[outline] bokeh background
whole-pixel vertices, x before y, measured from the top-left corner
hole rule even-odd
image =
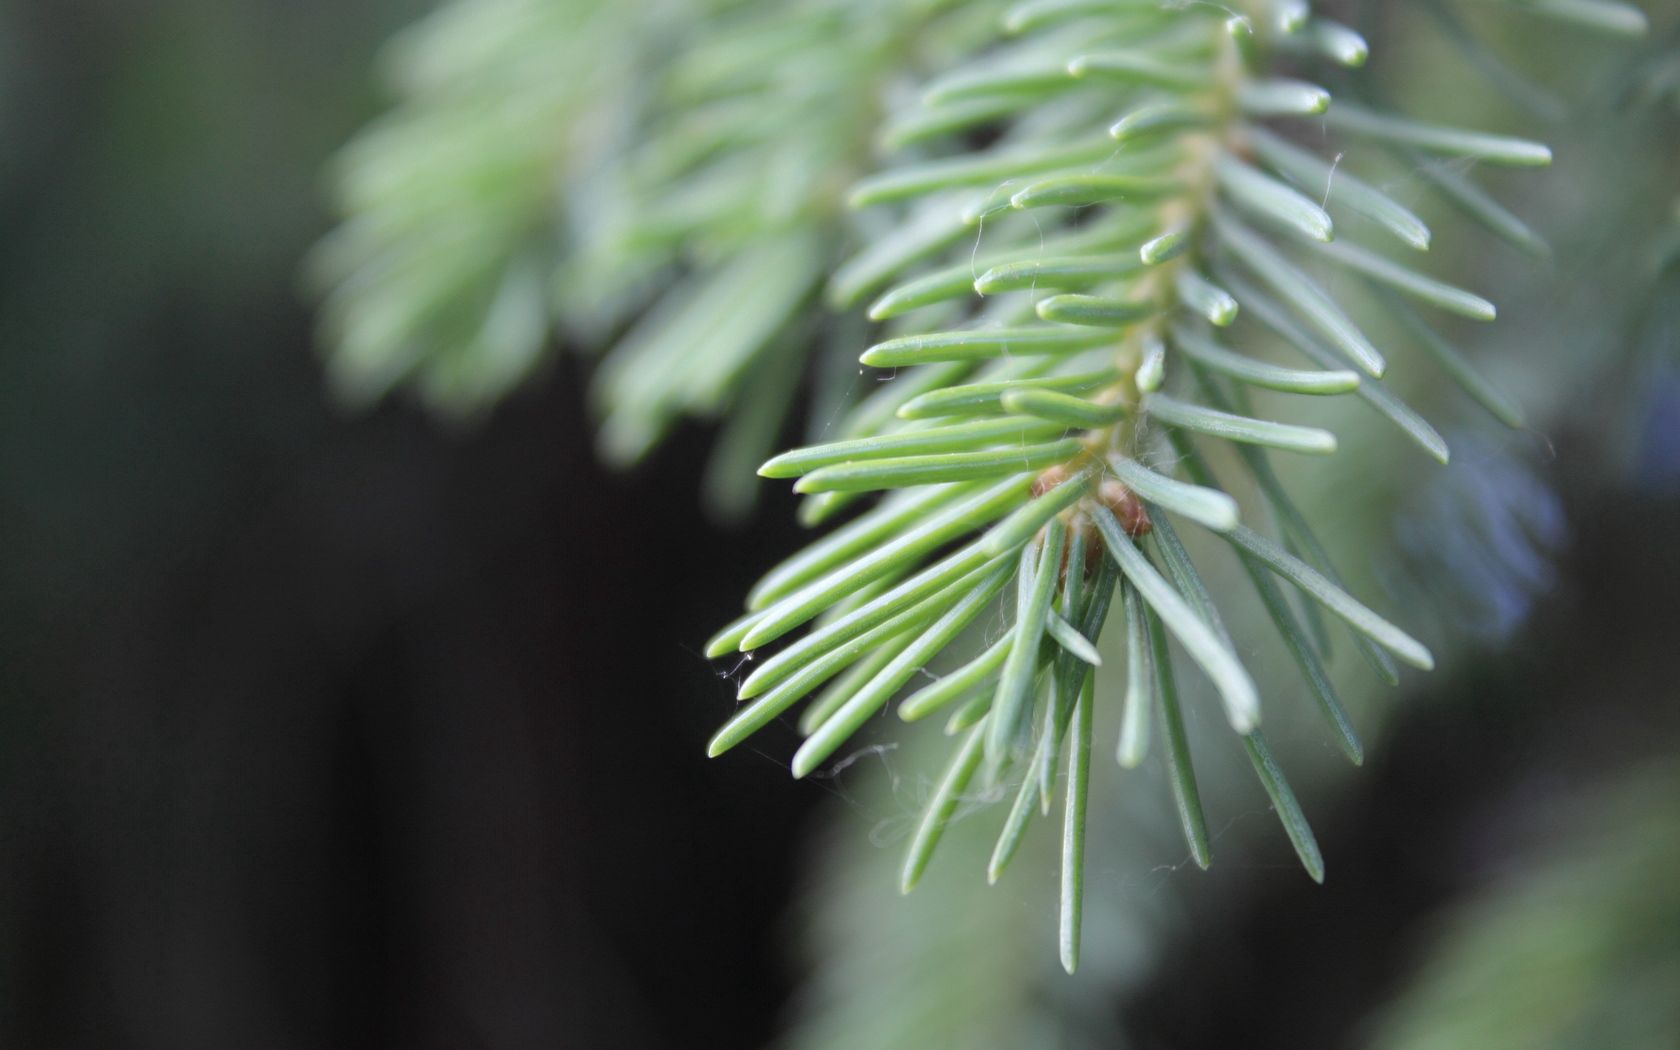
[[[399,399],[369,412],[342,411],[326,396],[299,259],[329,225],[321,172],[331,152],[382,107],[372,63],[380,41],[426,6],[419,0],[18,0],[0,6],[0,1046],[13,1047],[752,1047],[776,1037],[813,957],[796,949],[802,864],[820,832],[869,850],[882,815],[850,793],[846,774],[794,785],[782,765],[794,736],[785,726],[723,762],[702,755],[732,691],[697,651],[765,563],[797,541],[788,500],[771,490],[749,522],[720,529],[698,511],[705,428],[692,425],[631,474],[607,473],[594,460],[579,363],[564,357],[480,424],[444,424]],[[1311,807],[1333,877],[1320,889],[1294,871],[1284,843],[1267,840],[1230,868],[1201,877],[1164,855],[1155,879],[1112,890],[1146,902],[1183,889],[1189,901],[1143,980],[1097,1004],[1141,1046],[1361,1046],[1397,1010],[1447,1011],[1427,998],[1441,947],[1493,897],[1516,902],[1493,969],[1522,957],[1520,935],[1580,911],[1568,895],[1623,862],[1680,880],[1674,849],[1631,855],[1680,839],[1671,757],[1680,741],[1680,390],[1670,369],[1639,393],[1633,455],[1607,480],[1591,412],[1533,457],[1564,521],[1555,559],[1517,615],[1446,674],[1412,681],[1365,769]],[[1659,987],[1676,973],[1680,919],[1607,880],[1647,936],[1630,977]],[[1616,1046],[1665,1046],[1665,1017],[1641,1014]],[[1632,800],[1671,804],[1621,837],[1603,813],[1645,815]],[[1575,865],[1551,884],[1523,883],[1553,853]]]

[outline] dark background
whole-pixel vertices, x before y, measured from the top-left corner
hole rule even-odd
[[[705,1045],[729,1033],[767,1034],[782,985],[773,929],[791,878],[798,815],[813,799],[768,762],[706,763],[702,740],[731,698],[696,649],[753,577],[758,551],[791,543],[786,513],[765,514],[771,527],[720,534],[695,513],[698,442],[680,440],[636,477],[607,476],[592,462],[577,373],[564,366],[479,429],[451,432],[400,404],[360,417],[331,410],[322,388],[296,260],[326,225],[319,172],[329,152],[375,110],[374,46],[420,4],[30,3],[7,18],[7,139],[0,281],[0,909],[1,1045],[115,1047]]]
[[[61,0],[0,6],[0,728],[0,1045],[8,1047],[298,1047],[753,1046],[770,1037],[792,980],[785,918],[816,785],[790,785],[779,762],[747,752],[708,763],[702,741],[730,705],[728,689],[696,651],[761,568],[762,552],[792,544],[787,506],[773,499],[752,525],[720,532],[696,512],[702,434],[685,434],[631,477],[607,475],[591,460],[580,369],[564,362],[480,427],[451,430],[398,403],[361,416],[335,411],[324,396],[296,262],[325,225],[319,171],[329,152],[379,107],[370,66],[377,43],[418,9],[416,0],[169,0],[152,4]],[[1586,486],[1567,451],[1546,468],[1564,491],[1575,538],[1557,585],[1507,654],[1428,684],[1317,830],[1339,873],[1326,889],[1259,887],[1175,946],[1158,981],[1121,1008],[1152,1044],[1340,1046],[1403,971],[1402,934],[1470,883],[1524,818],[1609,766],[1674,745],[1675,618],[1662,582],[1680,579],[1673,500]],[[1327,981],[1339,993],[1309,1016],[1289,1005]],[[768,736],[761,751],[785,756],[788,740]]]

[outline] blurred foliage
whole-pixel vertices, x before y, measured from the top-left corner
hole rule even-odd
[[[633,81],[628,64],[636,47],[631,6],[545,0],[483,0],[444,7],[391,44],[387,77],[405,103],[345,149],[335,181],[337,201],[352,218],[319,248],[313,266],[320,281],[337,285],[322,314],[336,351],[331,366],[335,384],[358,401],[379,397],[398,381],[413,378],[433,405],[465,411],[500,397],[528,374],[549,339],[548,287],[558,248],[551,219],[563,188],[578,178],[593,152],[586,120],[596,99],[623,99]]]
[[[1414,980],[1376,1020],[1369,1045],[1375,1050],[1442,1050],[1473,1047],[1560,1050],[1597,1047],[1658,1048],[1680,1045],[1680,818],[1680,773],[1670,764],[1657,764],[1616,777],[1586,794],[1559,801],[1540,819],[1534,843],[1482,892],[1447,916]]]
[[[993,3],[716,0],[455,0],[393,42],[385,66],[401,104],[347,148],[336,165],[336,198],[348,221],[321,246],[311,266],[316,285],[329,291],[323,317],[334,386],[354,403],[380,398],[399,384],[411,384],[429,405],[452,416],[479,414],[529,376],[552,347],[552,333],[606,355],[594,381],[605,455],[624,464],[640,458],[684,414],[728,421],[709,491],[715,509],[737,513],[752,499],[751,469],[768,454],[783,423],[812,338],[816,296],[842,242],[841,193],[867,167],[882,94],[895,83],[996,15]]]

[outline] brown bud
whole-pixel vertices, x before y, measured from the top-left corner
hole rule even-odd
[[[1081,512],[1075,517],[1071,527],[1083,534],[1085,539],[1083,574],[1088,579],[1100,566],[1105,553],[1100,536],[1093,523],[1085,513]]]
[[[1104,550],[1094,525],[1086,514],[1081,511],[1074,514],[1069,522],[1070,533],[1081,533],[1085,541],[1081,569],[1081,579],[1089,578],[1100,565]],[[1069,567],[1069,558],[1073,544],[1069,543],[1063,547],[1060,565],[1058,567],[1058,586],[1065,580]]]
[[[1123,530],[1130,536],[1137,537],[1148,533],[1152,527],[1147,511],[1142,503],[1130,489],[1116,479],[1105,479],[1099,487],[1098,498],[1115,516]]]
[[[1040,497],[1066,481],[1071,475],[1064,465],[1058,464],[1050,467],[1036,477],[1031,486],[1031,493],[1034,498]]]

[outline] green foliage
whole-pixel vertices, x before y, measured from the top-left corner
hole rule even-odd
[[[382,396],[399,383],[411,383],[428,404],[453,413],[471,412],[500,398],[533,370],[549,337],[551,279],[561,248],[552,220],[559,203],[558,190],[582,177],[601,148],[586,117],[602,98],[623,98],[634,39],[618,6],[575,0],[477,0],[445,7],[391,44],[388,66],[403,103],[352,143],[339,159],[334,180],[338,205],[349,218],[318,249],[310,267],[316,283],[329,290],[322,313],[325,339],[332,348],[329,377],[339,394],[359,404]]]
[[[938,699],[977,713],[912,848],[904,888],[917,880],[961,790],[1017,780],[1022,786],[993,857],[994,878],[1030,815],[1027,787],[1068,748],[1067,721],[1094,670],[1081,657],[1095,633],[1077,631],[1090,590],[1112,587],[1085,559],[1064,558],[1067,537],[1118,566],[1127,635],[1149,637],[1155,675],[1130,674],[1138,711],[1157,693],[1189,846],[1203,864],[1210,853],[1187,746],[1174,727],[1170,637],[1213,684],[1309,874],[1322,879],[1323,865],[1301,810],[1258,729],[1261,706],[1254,681],[1171,524],[1174,517],[1211,530],[1234,545],[1337,738],[1357,761],[1361,747],[1319,664],[1325,643],[1302,628],[1276,588],[1280,578],[1348,626],[1379,667],[1434,664],[1427,648],[1349,594],[1266,464],[1264,449],[1320,455],[1337,451],[1331,431],[1237,412],[1251,387],[1335,397],[1357,391],[1443,461],[1447,450],[1432,427],[1381,383],[1388,364],[1356,318],[1363,307],[1312,275],[1324,264],[1442,311],[1489,322],[1493,305],[1348,238],[1325,205],[1347,212],[1352,235],[1427,249],[1428,228],[1366,180],[1343,202],[1328,160],[1285,139],[1290,122],[1313,117],[1329,132],[1441,156],[1516,167],[1549,162],[1544,145],[1434,124],[1332,99],[1328,90],[1279,74],[1335,79],[1334,64],[1359,64],[1367,50],[1350,30],[1269,7],[1229,18],[1214,9],[1140,3],[1111,6],[1022,4],[1004,22],[1030,31],[979,49],[923,91],[921,121],[947,129],[995,129],[995,143],[973,150],[971,136],[945,135],[936,154],[911,157],[853,190],[854,206],[939,208],[972,228],[971,238],[929,258],[875,268],[882,292],[870,312],[898,330],[862,353],[866,366],[912,369],[875,396],[908,390],[891,419],[867,402],[847,441],[793,454],[819,467],[796,484],[798,492],[866,491],[935,484],[958,511],[886,525],[893,502],[857,520],[881,528],[872,542],[796,591],[755,597],[736,647],[747,653],[810,621],[819,626],[746,678],[742,699],[757,696],[767,676],[800,684],[746,708],[713,740],[713,754],[881,647],[915,646],[920,661],[956,637],[945,611],[996,585],[999,558],[1019,563],[996,683],[968,672]],[[1290,545],[1318,556],[1309,561],[1239,522],[1238,495],[1255,491],[1275,509]],[[1201,456],[1198,442],[1236,443],[1244,486],[1223,489]],[[880,671],[859,686],[873,713],[903,681]],[[1064,900],[1064,964],[1075,965],[1077,899]],[[1483,399],[1503,403],[1468,367],[1445,370]],[[1266,360],[1280,342],[1319,367],[1306,371]],[[993,396],[930,403],[950,389],[997,391]],[[1427,322],[1407,314],[1420,340],[1446,346]],[[1071,394],[1043,383],[1104,374]],[[1144,734],[1134,714],[1127,748],[1135,765]],[[821,755],[842,742],[824,726]],[[802,748],[795,775],[817,768]],[[904,581],[875,594],[867,589],[881,578]],[[1083,814],[1083,799],[1069,793],[1069,812]],[[1064,887],[1077,892],[1078,872],[1064,872]],[[1084,835],[1069,832],[1069,859]]]
[[[1450,454],[1441,433],[1388,382],[1392,328],[1502,424],[1521,426],[1522,414],[1450,341],[1445,320],[1493,321],[1494,303],[1427,273],[1431,207],[1390,194],[1396,173],[1412,173],[1474,226],[1535,256],[1548,252],[1540,236],[1481,185],[1479,168],[1548,165],[1546,145],[1398,113],[1357,69],[1372,57],[1364,38],[1296,0],[1256,0],[1237,9],[1155,0],[983,2],[569,3],[564,0],[458,0],[398,52],[406,106],[347,153],[339,186],[350,220],[321,253],[339,386],[364,399],[406,382],[449,411],[478,411],[532,371],[555,321],[569,339],[607,348],[594,382],[605,454],[631,463],[687,415],[726,419],[713,495],[738,508],[749,466],[767,458],[809,346],[841,346],[853,327],[816,325],[818,298],[882,326],[859,360],[886,373],[842,413],[823,411],[826,441],[767,459],[759,473],[793,481],[813,525],[882,499],[771,571],[706,650],[713,657],[785,643],[740,683],[741,708],[710,742],[717,756],[808,699],[794,774],[815,773],[926,667],[982,638],[981,653],[899,703],[904,722],[952,708],[947,734],[960,737],[911,843],[901,885],[915,886],[966,796],[1013,797],[988,870],[997,879],[1066,765],[1060,956],[1070,972],[1078,962],[1088,776],[1100,635],[1111,608],[1126,637],[1118,756],[1129,770],[1159,741],[1187,850],[1204,867],[1212,852],[1172,657],[1175,645],[1214,690],[1306,871],[1322,880],[1324,865],[1301,807],[1263,736],[1252,641],[1233,638],[1178,523],[1229,544],[1341,752],[1357,764],[1364,749],[1328,673],[1334,619],[1381,680],[1435,661],[1424,645],[1354,596],[1270,458],[1349,455],[1314,403],[1356,401],[1440,463]],[[1499,5],[1573,31],[1642,32],[1638,9],[1609,0],[1513,0]],[[1466,53],[1501,88],[1544,110],[1544,95],[1472,43]],[[1660,60],[1629,90],[1651,100],[1673,95],[1673,63]],[[1463,6],[1430,0],[1418,8],[1456,26]],[[1376,470],[1404,453],[1360,448]]]
[[[719,510],[737,511],[751,495],[751,468],[771,450],[815,330],[810,320],[842,234],[843,191],[867,167],[884,91],[948,43],[961,44],[993,10],[988,3],[680,0],[456,0],[394,45],[389,66],[403,104],[344,151],[335,182],[346,222],[319,250],[311,269],[327,295],[324,324],[334,385],[347,399],[363,404],[407,383],[440,412],[473,415],[500,399],[539,367],[557,323],[564,337],[606,353],[593,381],[603,454],[620,465],[637,461],[685,414],[727,421],[709,492]]]

